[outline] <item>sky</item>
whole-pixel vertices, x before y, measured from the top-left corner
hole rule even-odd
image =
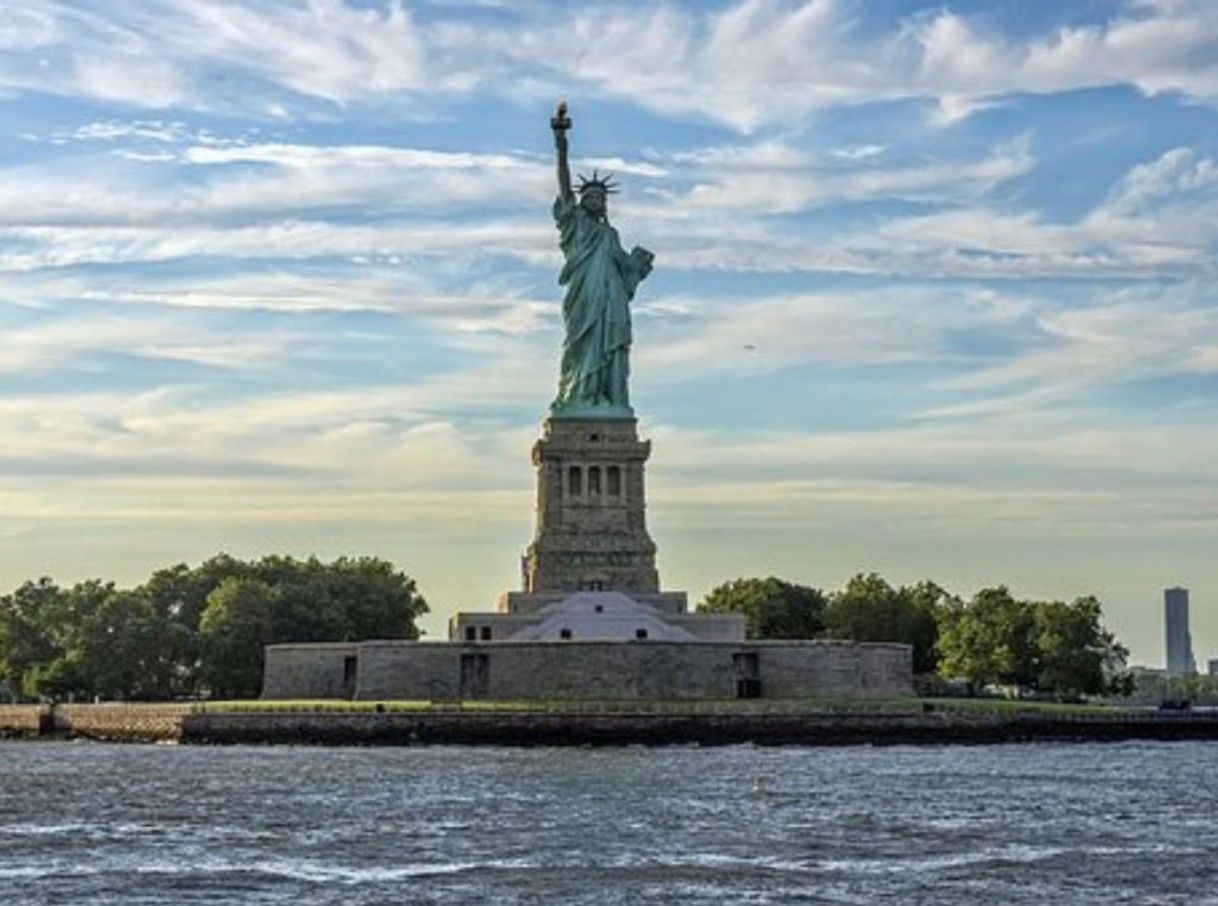
[[[600,4],[359,0],[0,0],[0,591],[45,574],[65,584],[97,575],[134,585],[156,568],[217,554],[381,555],[415,577],[432,610],[423,627],[439,638],[452,611],[485,609],[519,581],[519,557],[533,534],[531,448],[556,387],[561,325],[550,113],[560,97],[570,105],[573,168],[613,170],[621,186],[609,213],[625,244],[652,249],[656,268],[635,297],[631,399],[649,439],[648,516],[664,585],[698,598],[728,578],[773,575],[831,590],[870,570],[898,584],[931,578],[960,595],[1004,583],[1019,597],[1066,599],[1093,593],[1136,664],[1162,663],[1162,587],[1189,586],[1197,660],[1218,656],[1218,10],[1213,0],[675,2]]]

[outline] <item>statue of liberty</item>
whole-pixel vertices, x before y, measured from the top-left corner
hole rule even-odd
[[[650,272],[654,254],[638,246],[626,253],[607,217],[607,197],[617,190],[608,175],[600,177],[595,170],[591,179],[581,176],[577,199],[572,187],[568,161],[567,132],[572,126],[564,103],[559,103],[551,123],[556,145],[559,194],[553,205],[553,214],[560,233],[560,247],[566,260],[558,281],[566,290],[562,308],[565,329],[558,394],[550,408],[552,416],[560,418],[633,418],[628,396],[628,357],[632,336],[629,306],[638,285]]]

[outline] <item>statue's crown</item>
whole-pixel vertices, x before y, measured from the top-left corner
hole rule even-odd
[[[616,194],[618,191],[618,185],[612,181],[612,174],[608,173],[601,177],[595,169],[590,180],[582,174],[578,176],[580,183],[577,189],[578,192],[583,193],[590,190],[599,190],[606,194]]]

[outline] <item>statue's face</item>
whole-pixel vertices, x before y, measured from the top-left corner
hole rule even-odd
[[[583,192],[580,197],[580,203],[586,210],[595,215],[604,215],[606,212],[606,195],[603,191],[596,189],[590,189]]]

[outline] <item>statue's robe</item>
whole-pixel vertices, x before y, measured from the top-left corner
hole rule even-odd
[[[559,391],[551,410],[557,415],[564,409],[571,413],[630,415],[628,395],[628,351],[632,339],[629,305],[637,286],[646,274],[642,258],[624,252],[615,229],[604,219],[597,218],[580,205],[575,197],[558,197],[552,210],[560,233],[560,247],[566,259],[558,283],[566,288],[563,307],[565,329]]]

